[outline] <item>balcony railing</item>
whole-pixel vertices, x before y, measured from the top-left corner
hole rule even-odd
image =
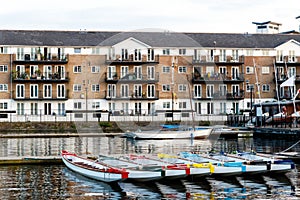
[[[42,81],[49,81],[64,82],[69,81],[69,74],[68,72],[64,73],[46,73],[34,74],[30,75],[25,72],[21,73],[17,72],[12,72],[12,80],[15,82],[21,82]]]
[[[200,64],[217,63],[215,64],[222,63],[230,63],[232,65],[240,65],[244,63],[244,56],[233,57],[231,56],[227,56],[224,58],[220,56],[216,55],[218,56],[201,56],[195,59],[193,59],[193,64]]]
[[[149,59],[147,55],[142,55],[141,57],[137,57],[132,54],[131,54],[126,57],[127,58],[123,58],[119,55],[114,56],[116,57],[108,57],[108,59],[106,61],[107,64],[138,64],[155,63],[155,64],[159,63],[159,55],[155,55],[153,59]]]
[[[46,54],[38,53],[30,53],[18,54],[18,52],[15,56],[14,62],[17,63],[29,63],[31,62],[35,63],[50,62],[63,63],[67,63],[68,61],[68,54],[64,54],[50,53]]]
[[[159,74],[158,72],[153,75],[145,74],[129,73],[120,77],[120,74],[116,73],[106,73],[106,79],[105,77],[106,82],[140,82],[151,83],[155,83],[159,81]]]
[[[123,94],[115,94],[118,92],[109,91],[105,91],[106,93],[106,99],[109,100],[158,100],[159,98],[159,92],[157,89],[154,94],[150,94],[146,92],[139,93],[131,92],[126,92]]]
[[[67,100],[69,97],[69,90],[62,91],[54,90],[48,91],[42,90],[38,90],[36,93],[34,92],[31,93],[28,89],[28,91],[22,91],[17,92],[17,90],[13,90],[12,93],[13,99],[16,100],[31,100],[29,101],[39,100],[37,101],[44,100],[46,101],[51,100]]]
[[[244,98],[244,92],[245,91],[241,90],[238,92],[229,93],[226,91],[217,91],[212,94],[212,96],[207,96],[203,97],[205,96],[196,95],[194,91],[193,96],[193,98],[196,99],[203,99],[220,100],[224,100],[222,99],[227,100],[225,99],[230,100],[239,100]]]
[[[276,56],[275,60],[276,64],[276,65],[281,66],[283,66],[287,64],[289,66],[294,66],[296,64],[298,67],[300,64],[300,60],[295,56]]]
[[[220,73],[207,73],[205,74],[193,73],[193,80],[192,78],[193,83],[195,83],[200,82],[198,83],[205,82],[243,82],[244,80],[244,75],[245,74],[241,73],[231,76]]]

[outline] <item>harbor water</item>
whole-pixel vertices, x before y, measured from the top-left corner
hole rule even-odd
[[[121,182],[113,184],[108,184],[90,179],[77,174],[69,170],[62,164],[55,165],[18,165],[0,166],[0,173],[1,177],[0,186],[0,191],[1,199],[298,199],[300,196],[298,189],[299,180],[298,175],[299,167],[292,171],[285,174],[267,174],[252,176],[234,176],[224,177],[208,176],[196,179],[187,179],[171,180],[147,183],[141,183]],[[1,138],[0,157],[37,156],[58,156],[62,149],[68,150],[84,156],[95,156],[100,155],[137,153],[146,154],[164,153],[175,154],[181,151],[196,151],[203,152],[213,150],[217,152],[222,151],[228,152],[237,150],[262,152],[266,153],[279,152],[293,145],[296,141],[274,140],[258,139],[248,138],[209,140],[165,140],[159,141],[155,140],[135,141],[117,137],[72,137],[68,138]],[[292,150],[299,151],[299,146],[295,145]]]

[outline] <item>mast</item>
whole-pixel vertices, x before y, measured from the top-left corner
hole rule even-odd
[[[295,97],[294,99],[295,93],[294,94],[295,87],[295,77],[293,80],[293,86],[288,86],[293,102],[294,112],[296,114]],[[288,74],[289,76],[288,71],[286,60],[284,61],[285,63],[285,67],[287,75],[288,78],[291,78],[288,76]],[[290,88],[293,87],[294,89]],[[291,75],[294,76],[294,74]]]
[[[275,85],[276,89],[277,100],[278,106],[278,110],[280,113],[280,102],[279,98],[278,85],[277,68],[276,70],[276,66],[274,60],[273,63],[275,77],[275,81],[276,87]]]

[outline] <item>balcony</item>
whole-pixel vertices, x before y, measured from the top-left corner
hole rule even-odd
[[[32,94],[31,96],[29,89],[28,91],[20,92],[19,91],[19,95],[16,90],[13,90],[12,93],[13,99],[16,101],[64,101],[68,100],[69,96],[69,90],[66,90],[63,95],[62,93],[63,92],[59,91],[62,95],[58,96],[58,92],[57,90],[52,90],[50,94],[48,92],[47,95],[46,93],[47,97],[43,96],[45,95],[46,92],[42,90],[38,90],[37,94]]]
[[[151,76],[147,74],[141,74],[131,73],[127,74],[121,78],[120,79],[120,75],[117,73],[106,73],[105,76],[105,81],[108,83],[150,83],[155,83],[159,82],[159,74],[158,72],[153,75],[155,76]]]
[[[24,82],[31,82],[29,83],[36,82],[59,82],[57,83],[68,82],[69,80],[69,74],[68,72],[64,73],[42,73],[38,75],[37,74],[29,75],[25,72],[21,73],[16,72],[12,72],[12,76],[11,74],[12,80],[14,82],[19,82],[17,83]]]
[[[222,58],[219,56],[202,56],[198,59],[193,59],[193,64],[196,65],[204,65],[208,66],[217,65],[225,65],[238,66],[244,64],[244,56],[240,56],[236,58],[234,58],[231,56],[227,56],[226,58]]]
[[[213,93],[211,97],[206,97],[196,96],[194,92],[193,99],[198,100],[243,100],[244,98],[244,90],[241,90],[237,93],[230,93],[219,91]]]
[[[277,56],[275,60],[276,67],[277,66],[300,66],[300,59],[299,59],[295,56]]]
[[[116,57],[114,58],[109,58],[106,60],[106,64],[113,65],[134,65],[151,64],[158,64],[159,62],[159,55],[155,55],[154,58],[155,59],[147,59],[149,58],[145,55],[144,54],[141,58],[137,58],[132,54],[130,54],[126,60],[126,58],[124,59],[121,58],[120,55],[116,55]]]
[[[244,74],[242,73],[232,76],[224,75],[226,74],[216,73],[212,74],[208,73],[205,74],[193,73],[192,83],[228,83],[232,83],[232,84],[236,83],[240,83],[244,82]]]
[[[27,54],[17,54],[15,55],[15,59],[12,61],[16,64],[67,64],[68,62],[68,54],[53,54],[55,53],[41,54],[42,53],[36,54],[29,53]]]
[[[138,100],[142,101],[142,100],[146,101],[157,100],[159,99],[159,92],[160,91],[156,90],[154,95],[147,95],[146,91],[140,94],[137,94],[133,92],[132,92],[127,95],[126,94],[124,95],[119,94],[117,95],[112,94],[112,92],[110,91],[105,91],[106,95],[106,100]]]

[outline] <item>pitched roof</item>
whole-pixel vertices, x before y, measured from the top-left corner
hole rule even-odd
[[[252,34],[244,33],[246,34],[228,33],[186,33],[164,32],[119,32],[97,31],[46,31],[24,30],[0,30],[0,45],[12,45],[47,46],[95,46],[99,45],[108,46],[112,46],[131,37],[136,39],[152,47],[194,47],[239,48],[273,48],[290,40],[293,39],[300,42],[300,35],[296,34]]]

